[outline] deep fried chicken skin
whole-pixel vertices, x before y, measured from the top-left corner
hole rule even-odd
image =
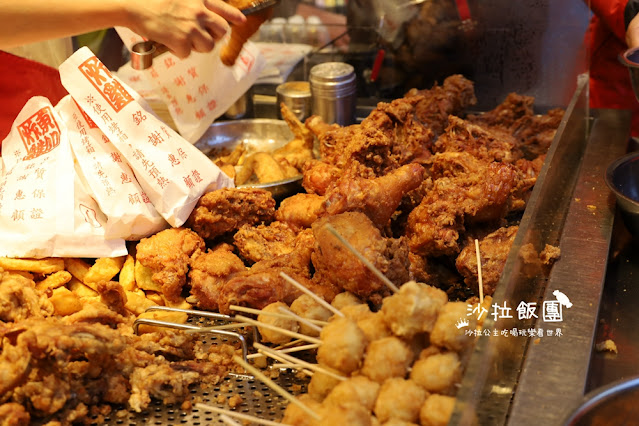
[[[244,224],[254,225],[259,223],[272,221],[274,215],[276,203],[271,193],[263,189],[246,187],[244,188],[225,188],[212,191],[205,194],[201,197],[187,221],[186,226],[190,227],[199,235],[206,240],[211,240],[228,232],[236,231]]]
[[[236,274],[247,269],[243,262],[238,256],[233,253],[233,246],[226,244],[221,244],[206,252],[199,251],[194,254],[191,261],[191,269],[189,273],[191,293],[198,301],[197,306],[202,309],[217,310],[218,308],[219,293],[222,285]]]
[[[268,225],[259,225],[256,227],[245,225],[233,236],[234,244],[242,258],[252,263],[289,253],[293,250],[297,242],[298,235],[295,229],[285,222],[275,221]]]
[[[373,222],[377,226],[381,228],[385,227],[396,210],[405,194],[419,187],[423,181],[425,171],[423,167],[415,162],[403,166],[388,174],[375,179],[349,178],[340,179],[334,188],[327,192],[320,216],[333,215],[348,211],[359,211],[365,213]]]
[[[489,295],[493,294],[502,272],[511,247],[515,238],[519,226],[512,226],[500,228],[483,238],[479,242],[479,249],[481,260],[483,295]],[[460,253],[456,260],[456,267],[460,274],[465,277],[464,282],[478,294],[478,275],[476,249],[474,242],[470,241]]]
[[[326,198],[316,194],[298,193],[282,200],[279,207],[275,213],[276,220],[285,223],[292,228],[297,230],[307,228],[316,220]]]
[[[308,194],[313,194],[324,195],[331,184],[338,180],[343,173],[342,169],[336,166],[320,160],[313,160],[306,163],[304,168],[302,185]]]
[[[442,133],[447,125],[449,115],[458,115],[465,109],[476,104],[477,100],[475,96],[473,82],[460,75],[453,75],[446,78],[441,86],[436,84],[430,89],[419,90],[415,89],[410,90],[404,97],[410,97],[418,95],[423,97],[416,106],[415,111],[416,116],[420,122],[430,129],[438,136]]]
[[[392,239],[383,237],[380,231],[368,217],[360,212],[348,212],[333,216],[327,216],[314,223],[312,228],[315,236],[316,248],[311,256],[315,271],[314,281],[332,285],[365,298],[370,298],[376,295],[389,295],[389,289],[353,254],[324,226],[328,223],[359,252],[390,280],[399,286],[408,279],[408,272],[409,264],[407,247],[403,239]]]
[[[150,237],[142,239],[137,245],[136,259],[144,266],[151,269],[153,273],[152,280],[162,286],[162,292],[169,301],[178,301],[186,280],[191,255],[198,250],[202,251],[206,248],[203,239],[190,229],[184,228],[171,228],[159,232]]]
[[[47,317],[52,315],[54,311],[53,306],[46,296],[38,294],[33,281],[22,276],[0,271],[0,320],[6,322],[12,322],[22,320],[31,317]]]

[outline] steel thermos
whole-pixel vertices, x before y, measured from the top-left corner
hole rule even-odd
[[[326,122],[330,124],[335,123],[343,126],[347,125],[354,124],[355,120],[356,104],[356,77],[353,66],[346,63],[338,62],[328,62],[313,66],[310,71],[309,79],[312,97],[312,111],[314,115],[318,115]]]

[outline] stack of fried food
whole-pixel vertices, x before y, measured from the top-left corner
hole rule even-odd
[[[218,189],[202,196],[184,227],[164,230],[131,246],[131,255],[123,259],[102,259],[90,261],[53,259],[59,266],[46,272],[6,266],[0,286],[3,328],[2,360],[5,373],[0,379],[4,404],[1,409],[38,416],[56,413],[67,419],[103,407],[105,403],[129,401],[130,407],[143,407],[136,389],[145,386],[147,396],[168,400],[159,374],[153,378],[141,372],[176,368],[159,353],[177,353],[195,376],[179,390],[206,379],[199,360],[213,359],[219,376],[228,368],[228,356],[202,355],[171,344],[171,336],[180,334],[157,330],[138,337],[131,334],[131,320],[152,304],[232,313],[238,307],[261,309],[277,302],[292,306],[304,293],[284,278],[284,274],[329,303],[345,292],[358,298],[371,313],[382,312],[393,291],[331,232],[332,228],[402,293],[406,283],[413,282],[437,290],[444,302],[433,306],[433,321],[446,313],[444,306],[458,300],[465,306],[479,294],[475,240],[480,244],[484,296],[493,293],[515,235],[520,218],[564,111],[558,109],[535,115],[531,97],[511,94],[494,110],[470,116],[464,112],[476,103],[473,83],[458,74],[429,89],[412,90],[401,99],[380,103],[360,124],[343,127],[325,123],[317,115],[293,126],[305,135],[295,140],[306,147],[311,133],[319,143],[321,158],[300,158],[304,191],[276,203],[269,191],[251,187]],[[411,350],[414,359],[425,359],[450,350],[446,345],[432,349],[423,342],[420,350]],[[559,254],[551,249],[541,255],[533,249],[528,252],[530,260],[550,264]],[[53,327],[47,342],[31,343],[34,327]],[[197,342],[183,336],[190,348],[197,348]],[[173,400],[180,401],[183,395],[172,389]],[[122,389],[118,399],[106,390]],[[73,374],[60,366],[73,365]],[[432,330],[416,333],[432,337]],[[367,367],[364,356],[357,367]],[[369,339],[368,352],[377,339]],[[410,339],[402,341],[412,348]]]

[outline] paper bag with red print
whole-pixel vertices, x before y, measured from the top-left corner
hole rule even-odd
[[[169,226],[156,210],[140,186],[131,168],[107,137],[69,95],[61,100],[55,108],[67,126],[69,140],[80,171],[86,185],[107,218],[105,233],[106,238],[122,238],[132,240],[137,240],[150,235]]]
[[[106,136],[129,164],[134,172],[138,181],[156,209],[171,226],[178,227],[185,222],[202,194],[206,191],[234,185],[233,181],[208,159],[203,153],[157,118],[145,110],[129,88],[125,87],[99,60],[87,47],[78,50],[59,67],[62,83],[74,99]]]
[[[14,122],[9,134],[2,144],[3,173],[0,181],[0,255],[12,257],[62,257],[67,256],[100,257],[120,256],[127,253],[123,239],[105,239],[104,226],[106,219],[76,173],[74,167],[74,161],[66,127],[47,98],[33,97],[25,105]]]
[[[227,42],[228,37],[217,43],[213,51],[205,53],[193,52],[185,59],[181,59],[169,52],[164,53],[154,58],[152,67],[140,72],[153,84],[156,93],[168,107],[172,119],[180,134],[191,143],[196,142],[204,133],[215,119],[219,117],[255,83],[266,63],[257,46],[249,41],[245,43],[235,64],[230,68],[220,61],[220,51]],[[127,29],[115,28],[129,49],[131,44],[144,39]]]

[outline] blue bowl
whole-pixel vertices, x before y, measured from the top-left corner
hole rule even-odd
[[[607,169],[605,179],[607,184],[616,197],[618,208],[625,225],[632,235],[636,237],[639,236],[639,151],[626,155],[612,162]]]

